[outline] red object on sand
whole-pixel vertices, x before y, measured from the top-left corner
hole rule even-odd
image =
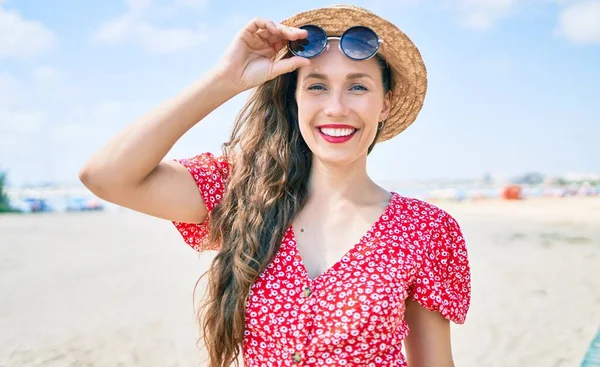
[[[521,200],[522,198],[522,191],[520,185],[510,185],[505,187],[502,193],[502,198],[506,200]]]

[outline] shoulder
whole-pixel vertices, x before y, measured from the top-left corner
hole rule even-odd
[[[392,212],[392,217],[398,223],[418,223],[422,226],[425,225],[428,227],[448,222],[455,223],[457,224],[455,219],[448,212],[432,203],[427,202],[423,200],[411,197],[403,196],[397,193],[394,193]]]
[[[446,318],[460,324],[464,323],[469,308],[471,295],[471,283],[470,266],[466,244],[461,230],[457,222],[449,213],[437,206],[419,199],[404,197],[397,197],[394,214],[398,219],[399,226],[395,229],[400,247],[407,248],[407,252],[415,259],[416,268],[409,292],[409,296],[425,308],[431,311],[438,311]],[[401,235],[405,240],[400,240]]]
[[[409,241],[414,245],[423,250],[428,252],[444,246],[456,246],[456,244],[464,245],[464,240],[461,227],[456,219],[445,210],[434,204],[419,199],[403,196],[396,194],[393,200],[393,207],[391,208],[389,229],[393,232],[392,238],[402,238]]]

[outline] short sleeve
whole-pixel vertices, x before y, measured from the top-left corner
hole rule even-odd
[[[219,246],[208,242],[210,219],[210,215],[215,206],[219,203],[223,196],[225,191],[225,182],[228,176],[230,169],[230,165],[224,157],[216,157],[211,153],[204,153],[191,158],[179,159],[174,160],[181,164],[189,171],[195,182],[207,208],[209,214],[203,223],[195,223],[173,222],[173,223],[183,238],[185,242],[195,250],[199,252],[207,250],[217,250]]]
[[[411,292],[410,296],[425,308],[432,311],[439,311],[443,317],[458,324],[464,324],[470,304],[471,296],[471,274],[466,244],[458,222],[448,214],[440,210],[442,214],[430,223],[431,228],[430,239],[423,256],[421,265]]]

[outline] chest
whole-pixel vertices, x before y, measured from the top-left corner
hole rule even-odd
[[[324,213],[316,211],[302,213],[292,225],[293,238],[295,246],[301,260],[301,264],[305,269],[310,279],[314,279],[323,274],[351,252],[358,246],[377,232],[381,223],[382,209],[378,207],[372,207],[362,211],[356,211],[334,215]]]
[[[407,332],[404,322],[405,301],[408,295],[412,263],[404,256],[397,252],[398,247],[389,246],[383,236],[375,235],[367,241],[361,241],[349,252],[315,279],[309,279],[302,264],[290,230],[276,256],[251,289],[246,314],[248,334],[271,343],[275,349],[285,349],[282,340],[300,341],[307,348],[338,348],[349,340],[362,340],[369,350],[378,350],[371,347],[381,338],[404,338]],[[349,352],[354,358],[367,353],[363,347]],[[393,340],[380,340],[387,343]]]
[[[358,244],[365,233],[369,230],[369,226],[357,226],[349,225],[344,228],[340,228],[324,230],[317,230],[300,227],[294,228],[296,246],[301,261],[300,265],[305,268],[309,278],[314,279],[327,271],[343,258]]]

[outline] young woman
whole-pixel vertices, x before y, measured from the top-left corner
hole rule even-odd
[[[405,366],[418,367],[453,366],[449,322],[464,323],[470,301],[470,273],[467,252],[459,225],[448,213],[430,204],[379,187],[367,174],[367,156],[376,143],[395,137],[415,120],[425,97],[426,71],[417,48],[395,25],[364,9],[351,6],[335,6],[299,13],[279,24],[256,18],[240,31],[219,63],[210,72],[178,96],[138,119],[91,158],[80,172],[80,180],[99,197],[128,208],[172,221],[187,243],[198,251],[218,250],[210,269],[207,299],[202,308],[202,328],[212,367],[229,366],[241,354],[247,366]],[[173,162],[163,158],[180,137],[222,103],[240,92],[256,87],[248,104],[240,114],[221,156],[206,153]],[[408,359],[402,353],[404,342]]]

